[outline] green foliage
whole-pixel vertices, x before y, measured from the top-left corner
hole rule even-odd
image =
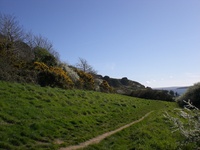
[[[49,66],[56,66],[57,64],[57,59],[47,50],[43,48],[37,47],[35,48],[34,49],[35,59],[34,61],[38,62],[42,62],[48,65]]]
[[[177,98],[177,103],[178,101],[179,105],[183,107],[185,104],[183,101],[183,100],[188,101],[186,100],[190,100],[193,105],[199,108],[200,108],[200,83],[197,83],[192,86],[188,88],[188,89],[184,94]]]
[[[73,83],[72,81],[67,74],[62,68],[56,67],[49,67],[45,64],[41,62],[35,62],[34,65],[35,69],[39,71],[38,76],[38,82],[41,86],[45,86],[56,87],[67,89],[67,88],[71,88],[73,87]]]
[[[60,147],[77,144],[102,134],[103,133],[113,130],[142,117],[143,115],[152,110],[157,110],[176,107],[176,103],[171,103],[159,101],[151,101],[125,96],[114,94],[110,94],[91,91],[73,90],[64,90],[57,88],[35,86],[28,84],[21,84],[4,82],[0,81],[0,145],[1,149],[17,150],[26,149],[57,149]],[[130,132],[134,136],[136,132],[137,134],[139,125]],[[146,121],[143,125],[149,126],[153,122]],[[155,136],[160,136],[159,131]],[[160,116],[156,114],[152,117]],[[164,129],[158,126],[155,127],[157,128]],[[140,139],[144,137],[140,136]],[[165,136],[166,139],[169,136]],[[127,145],[125,144],[121,146]]]
[[[169,101],[173,101],[173,97],[169,94],[168,95],[168,91],[158,90],[154,90],[150,88],[146,88],[146,89],[132,91],[131,95],[130,93],[130,96],[142,98],[148,99],[159,100]]]

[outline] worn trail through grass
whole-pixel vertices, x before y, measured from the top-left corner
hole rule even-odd
[[[146,133],[154,127],[154,125],[149,125],[147,130],[143,125],[140,129],[134,127],[138,125],[141,117],[153,110],[156,112],[171,110],[177,107],[176,103],[166,102],[162,101],[141,99],[117,94],[99,93],[101,92],[77,90],[75,89],[69,90],[65,90],[57,88],[43,87],[27,84],[9,83],[0,81],[0,149],[8,150],[23,150],[30,149],[34,150],[43,149],[51,149],[70,148],[67,146],[80,145],[86,145],[86,149],[90,147],[99,147],[99,149],[103,149],[101,140],[111,135],[110,139],[126,130],[118,132],[124,128],[130,123],[135,120],[136,124],[126,129],[127,130],[133,127],[134,135],[132,136],[128,134],[115,139],[128,138],[129,143],[125,143],[121,145],[122,141],[114,142],[117,146],[123,147],[119,149],[131,149],[131,146],[127,147],[126,145],[137,140],[138,143],[150,143],[153,148],[152,143],[158,146],[159,142],[155,142],[163,129],[158,125],[163,125],[167,129],[170,125],[161,123],[166,120],[162,118],[153,117],[158,124],[156,130],[158,134],[149,139],[150,133],[146,136]],[[154,115],[156,115],[153,112],[149,117],[140,122],[143,123]],[[173,139],[169,139],[169,143],[176,141],[174,137]],[[135,133],[142,138],[135,139]],[[166,140],[159,145],[166,145]],[[136,150],[140,147],[141,144],[136,146]],[[163,137],[166,137],[165,132],[163,132]],[[145,136],[148,140],[143,141]],[[88,141],[87,144],[83,142]],[[98,137],[95,139],[91,138]],[[100,142],[99,144],[94,144]]]
[[[62,150],[76,150],[82,148],[84,148],[90,145],[99,143],[99,142],[108,137],[122,130],[131,126],[132,125],[137,123],[141,121],[151,114],[154,111],[152,111],[146,114],[142,117],[139,119],[134,121],[119,128],[115,130],[108,132],[105,133],[89,140],[85,142],[78,144],[80,145],[75,145],[59,149]]]

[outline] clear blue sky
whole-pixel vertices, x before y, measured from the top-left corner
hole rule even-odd
[[[146,86],[155,87],[182,86],[192,85],[200,80],[200,0],[0,0],[0,12],[2,13],[15,15],[21,24],[27,31],[31,30],[35,34],[40,34],[48,38],[53,44],[55,49],[60,55],[61,60],[73,65],[77,63],[79,57],[86,59],[99,74],[117,78],[128,77],[128,78],[139,82]]]

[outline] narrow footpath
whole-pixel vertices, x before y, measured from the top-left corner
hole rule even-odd
[[[89,140],[85,142],[81,143],[78,145],[71,146],[59,149],[62,150],[76,150],[82,148],[84,148],[90,145],[99,143],[101,141],[109,136],[110,136],[122,130],[131,126],[132,125],[137,123],[141,121],[152,113],[154,111],[152,111],[146,114],[141,118],[128,124],[121,127],[115,130],[108,132],[105,133]]]

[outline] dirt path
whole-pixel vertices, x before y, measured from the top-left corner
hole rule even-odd
[[[96,144],[98,143],[109,136],[110,136],[126,128],[128,128],[128,127],[141,121],[153,112],[152,110],[151,112],[150,112],[146,114],[141,118],[135,121],[133,121],[133,122],[123,126],[117,129],[103,134],[89,140],[85,142],[81,143],[78,145],[71,146],[59,149],[62,150],[76,150],[82,148],[84,148],[92,144]]]

